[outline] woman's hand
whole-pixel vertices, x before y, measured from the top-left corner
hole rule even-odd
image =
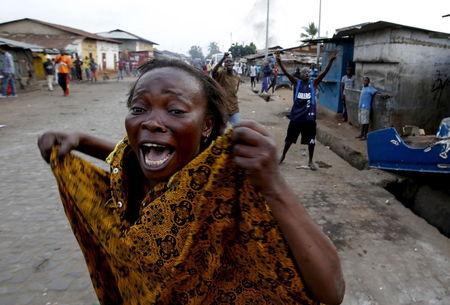
[[[278,165],[277,149],[275,141],[265,128],[256,121],[245,120],[234,126],[232,139],[234,144],[233,149],[233,159],[236,164],[248,172],[256,189],[264,195],[269,197],[277,192],[277,188],[283,180]]]
[[[294,192],[282,177],[278,165],[277,151],[274,139],[269,134],[261,125],[253,121],[243,121],[234,127],[233,135],[234,149],[234,162],[240,167],[246,170],[250,176],[256,189],[263,194],[270,205],[272,211],[289,246],[306,285],[321,303],[332,304],[341,304],[345,290],[345,285],[338,255],[334,246],[309,215],[305,209],[299,202]]]
[[[38,145],[41,155],[48,164],[50,160],[50,156],[52,149],[52,147],[56,145],[61,147],[58,152],[58,156],[62,156],[68,153],[72,150],[78,148],[80,141],[80,135],[77,133],[69,133],[57,132],[49,131],[39,136],[38,141]]]

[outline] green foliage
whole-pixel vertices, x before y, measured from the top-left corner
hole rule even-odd
[[[190,50],[188,52],[192,60],[197,59],[204,60],[204,56],[201,47],[199,46],[193,45],[195,46],[191,46]]]
[[[252,54],[256,54],[256,45],[252,42],[248,45],[238,44],[236,43],[232,44],[228,51],[232,54],[233,58],[237,58]]]
[[[312,22],[307,25],[309,26],[305,26],[302,28],[304,32],[302,34],[301,32],[301,37],[304,37],[312,39],[317,35],[318,31],[317,27],[315,26],[314,22]]]
[[[213,55],[219,53],[221,53],[220,49],[217,42],[210,42],[209,46],[208,47],[208,53],[207,57],[209,58]]]

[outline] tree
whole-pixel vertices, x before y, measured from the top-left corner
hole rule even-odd
[[[195,46],[191,46],[190,50],[188,52],[192,60],[197,59],[204,60],[204,56],[201,47],[199,46],[193,45]]]
[[[213,55],[219,53],[221,53],[220,49],[217,42],[210,42],[209,46],[208,47],[208,52],[209,52],[207,56],[209,58]]]
[[[312,39],[315,37],[318,32],[318,30],[314,23],[315,22],[312,22],[307,25],[309,26],[305,26],[302,28],[304,32],[302,34],[301,32],[301,37],[304,37]]]
[[[229,52],[232,54],[233,58],[237,58],[252,54],[256,54],[256,45],[252,42],[248,45],[246,45],[234,43],[229,49]]]
[[[257,53],[257,49],[255,44],[252,41],[250,44],[245,46],[245,51],[246,55],[255,54]]]

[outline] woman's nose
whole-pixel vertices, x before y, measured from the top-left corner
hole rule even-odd
[[[142,123],[142,126],[150,131],[155,132],[165,132],[167,131],[167,127],[165,126],[164,122],[159,116],[152,114]]]

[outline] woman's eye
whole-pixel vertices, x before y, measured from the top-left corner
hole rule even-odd
[[[185,111],[178,109],[171,109],[170,108],[169,113],[177,115],[184,114],[185,112]]]
[[[130,108],[130,112],[133,114],[140,114],[144,112],[145,110],[144,108],[140,107],[139,107],[134,106]]]

